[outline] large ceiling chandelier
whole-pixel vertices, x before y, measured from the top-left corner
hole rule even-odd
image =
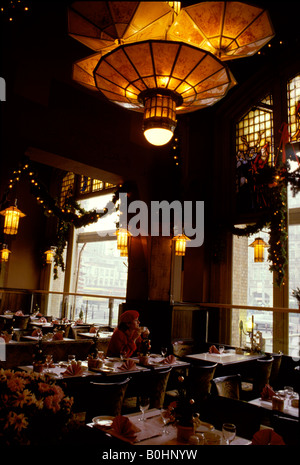
[[[194,111],[214,104],[225,96],[236,82],[225,61],[235,58],[252,56],[275,35],[267,11],[241,2],[205,2],[180,9],[180,2],[123,2],[81,1],[73,3],[68,12],[69,26],[69,35],[89,47],[96,53],[78,61],[73,66],[73,80],[95,91],[99,91],[109,100],[127,109],[143,113],[143,128],[146,139],[153,145],[163,145],[171,141],[176,125],[176,115]]]

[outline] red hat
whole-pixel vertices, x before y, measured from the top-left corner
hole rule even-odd
[[[120,318],[120,322],[128,323],[131,322],[136,319],[139,318],[139,314],[137,311],[133,310],[128,310],[121,314]]]

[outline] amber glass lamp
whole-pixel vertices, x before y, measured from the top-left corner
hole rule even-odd
[[[4,243],[1,250],[0,248],[0,262],[7,262],[9,259],[9,255],[11,252],[7,247],[6,243],[5,245]]]
[[[120,228],[116,231],[117,239],[117,249],[121,251],[123,250],[127,250],[128,249],[128,245],[130,234],[128,230],[124,228]]]
[[[174,237],[173,240],[175,243],[175,255],[180,256],[185,256],[186,248],[186,242],[190,240],[185,234],[181,234]]]
[[[248,246],[254,248],[254,262],[264,262],[264,249],[269,246],[268,245],[263,239],[258,237],[258,238],[255,239],[253,243]]]
[[[17,234],[18,230],[19,223],[19,219],[27,215],[23,214],[17,207],[15,201],[15,206],[12,206],[0,212],[0,214],[4,216],[4,233],[9,235],[13,235]]]
[[[52,246],[51,248],[47,250],[44,252],[46,264],[51,264],[53,260],[54,254],[54,249]]]

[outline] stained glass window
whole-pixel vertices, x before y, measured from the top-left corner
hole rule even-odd
[[[87,176],[81,176],[80,185],[80,194],[85,194],[92,193],[115,187],[115,185],[113,184],[101,181],[102,180],[93,179]]]
[[[300,74],[299,74],[288,82],[287,96],[288,98],[288,110],[289,128],[289,132],[292,140],[300,140]]]
[[[62,181],[61,188],[60,202],[60,206],[63,207],[66,199],[74,194],[75,178],[75,177],[74,173],[70,172],[68,172],[65,176]]]

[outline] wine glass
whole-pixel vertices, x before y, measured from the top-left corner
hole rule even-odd
[[[45,364],[46,368],[45,372],[48,373],[50,372],[50,368],[53,363],[53,356],[48,354],[47,356],[46,354]]]
[[[222,426],[222,434],[225,441],[228,446],[235,438],[236,436],[236,427],[234,424],[230,423],[224,423]]]
[[[145,421],[145,413],[148,409],[150,405],[150,398],[147,396],[145,396],[143,395],[139,397],[139,409],[141,410],[142,414],[142,415],[139,419],[139,421]]]
[[[167,347],[161,347],[161,354],[164,358],[166,356],[167,352]]]
[[[292,386],[284,386],[284,389],[287,400],[287,407],[289,407],[291,403],[291,399],[294,393],[294,390]]]
[[[68,360],[69,364],[71,364],[73,360],[74,362],[76,360],[76,356],[74,355],[68,355]]]
[[[225,348],[225,347],[221,345],[220,347],[219,345],[219,349],[218,349],[220,354],[222,354],[224,352]]]
[[[161,409],[160,412],[161,417],[164,425],[162,430],[162,434],[169,434],[169,432],[166,428],[166,426],[169,422],[170,420],[170,416],[168,411],[163,409]]]
[[[120,358],[122,361],[126,359],[127,355],[127,351],[124,349],[120,351]]]

